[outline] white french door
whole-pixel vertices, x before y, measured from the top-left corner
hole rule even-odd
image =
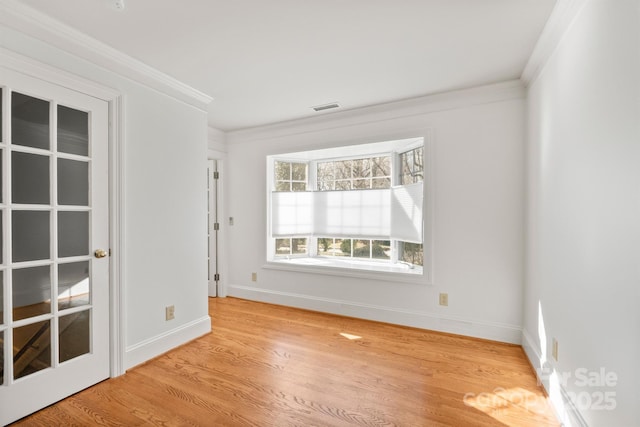
[[[0,426],[11,422],[109,377],[109,312],[108,103],[104,101],[0,67],[1,110],[0,117]]]

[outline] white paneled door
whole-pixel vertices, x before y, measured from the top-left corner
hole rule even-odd
[[[107,102],[0,67],[1,110],[0,141],[0,425],[7,424],[109,377],[109,249],[108,186],[108,106]]]

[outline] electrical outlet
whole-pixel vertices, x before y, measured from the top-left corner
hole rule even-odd
[[[251,280],[254,282],[258,281],[257,280],[257,273],[255,272],[253,272],[251,276]]]
[[[552,338],[552,356],[555,361],[558,361],[558,341],[555,339],[557,338]]]
[[[446,293],[440,293],[439,296],[439,305],[444,306],[448,306],[448,294]]]
[[[168,305],[165,309],[165,313],[166,321],[173,320],[175,317],[175,306],[173,305],[169,306]]]

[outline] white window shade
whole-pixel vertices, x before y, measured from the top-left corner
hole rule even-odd
[[[422,243],[423,239],[423,182],[391,188],[391,238],[397,240],[415,243]]]
[[[377,239],[389,239],[390,227],[390,193],[388,189],[370,189],[366,190],[314,192],[315,208],[314,235],[319,236],[342,237]]]
[[[313,234],[313,220],[314,216],[313,199],[314,192],[272,192],[272,225],[271,229],[273,237],[287,237],[304,236]]]
[[[271,229],[272,237],[314,236],[323,237],[342,237],[385,240],[392,239],[422,244],[423,224],[422,212],[423,194],[423,183],[418,183],[389,189],[376,189],[341,191],[301,192],[272,192],[272,220]]]

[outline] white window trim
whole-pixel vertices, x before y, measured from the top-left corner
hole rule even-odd
[[[324,263],[320,266],[301,262],[302,260],[322,258],[323,262],[331,257],[318,257],[316,252],[317,238],[313,237],[308,238],[308,253],[301,257],[292,257],[288,260],[276,255],[271,236],[271,186],[273,179],[266,181],[267,217],[266,253],[267,260],[263,267],[267,269],[349,277],[396,282],[433,285],[433,256],[434,252],[433,231],[434,209],[433,184],[433,140],[431,128],[419,132],[387,140],[422,139],[394,151],[394,154],[409,151],[421,145],[423,146],[424,169],[423,198],[423,243],[424,259],[421,273],[406,272],[404,263],[401,267],[391,262],[397,262],[397,250],[393,251],[392,258],[389,263],[383,263],[389,268],[372,269],[358,268],[357,263],[362,263],[349,258],[347,260],[337,259],[331,265]],[[285,155],[277,160],[299,162],[306,162],[308,166],[308,180],[313,169],[311,165],[316,163],[316,159],[303,159]],[[267,160],[267,176],[274,176],[274,162]],[[392,186],[397,174],[397,165],[393,163]],[[392,162],[398,162],[398,155],[393,155]],[[331,157],[323,157],[322,161],[331,159]],[[355,159],[360,156],[348,156]],[[278,155],[270,155],[269,159]]]
[[[425,278],[427,278],[426,284],[432,284],[428,281],[428,277],[424,270],[422,274],[417,274],[403,273],[399,268],[395,269],[389,264],[385,264],[390,267],[387,270],[381,269],[380,270],[366,269],[356,266],[348,266],[346,261],[337,260],[331,265],[324,264],[320,266],[318,265],[308,265],[295,262],[274,261],[265,262],[262,268],[272,270],[290,271],[324,275],[359,278],[389,282],[398,282],[420,284],[425,284]],[[305,257],[299,259],[318,259]],[[322,258],[323,261],[328,258]]]

